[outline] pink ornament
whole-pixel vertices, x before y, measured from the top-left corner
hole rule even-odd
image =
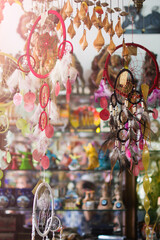
[[[32,112],[34,109],[34,103],[32,104],[26,104],[25,102],[24,107],[27,112]]]
[[[60,85],[58,80],[56,83],[55,89],[55,93],[56,97],[59,95],[60,89]]]
[[[129,160],[131,157],[131,153],[129,149],[126,149],[126,155]]]
[[[33,159],[39,162],[40,162],[41,158],[42,158],[43,154],[37,151],[39,150],[35,149],[32,154]]]
[[[24,95],[24,102],[27,104],[33,104],[34,103],[36,99],[36,95],[30,91]]]
[[[110,114],[108,110],[107,109],[103,109],[100,113],[99,115],[101,119],[105,121],[109,119]]]
[[[157,119],[158,117],[158,110],[154,108],[153,111],[152,115],[154,119]]]
[[[138,163],[138,167],[140,171],[143,171],[144,169],[143,163],[141,159]]]
[[[139,174],[139,169],[138,165],[136,165],[133,170],[133,174],[134,176],[138,176]]]
[[[139,142],[139,146],[140,150],[143,150],[144,142],[144,140],[142,138]]]
[[[50,164],[49,159],[46,155],[44,155],[41,160],[41,165],[45,170],[48,169]]]
[[[66,91],[67,95],[70,94],[71,94],[72,90],[72,88],[71,83],[69,77],[67,81]]]
[[[53,126],[49,124],[49,125],[46,126],[45,130],[45,134],[47,138],[52,138],[54,134],[54,130]]]
[[[22,95],[20,93],[16,93],[13,98],[13,102],[15,105],[16,106],[20,105],[22,102]]]
[[[134,152],[137,153],[138,153],[138,148],[136,144],[133,144],[132,147]]]
[[[100,107],[103,108],[107,108],[108,107],[108,103],[106,97],[101,97],[100,102]]]

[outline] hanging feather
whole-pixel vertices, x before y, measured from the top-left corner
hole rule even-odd
[[[53,101],[49,101],[48,107],[48,111],[49,115],[50,123],[53,124],[53,125],[58,123],[59,121],[59,111],[57,106],[55,102]]]
[[[39,136],[39,138],[37,142],[37,148],[38,152],[40,152],[44,154],[45,154],[49,146],[50,141],[49,138],[46,137],[45,132],[46,131],[42,131]]]
[[[5,147],[9,147],[11,145],[15,138],[15,135],[9,130],[7,133],[6,138],[7,139],[5,139],[7,143]]]
[[[20,70],[16,69],[8,79],[7,81],[7,85],[11,93],[12,92],[13,92],[16,87],[18,87],[20,82],[23,81],[23,76]]]
[[[59,82],[61,86],[62,81],[61,83],[61,74],[60,74],[62,69],[61,68],[62,66],[61,61],[59,58],[56,62],[55,66],[54,67],[49,76],[49,78],[52,84],[52,90],[53,92],[57,81],[59,81]]]
[[[127,158],[125,152],[122,152],[120,155],[119,163],[120,167],[120,174],[126,169],[128,169],[129,171],[130,167],[130,163]]]
[[[141,89],[144,101],[146,102],[148,97],[149,89],[149,85],[145,83],[144,83],[142,84],[141,85]]]
[[[40,102],[36,108],[34,113],[30,119],[30,123],[32,124],[36,124],[38,122],[39,118],[40,115],[43,110],[40,105]]]
[[[111,166],[111,176],[115,165],[118,160],[119,162],[120,156],[120,151],[118,147],[115,147],[109,155]]]
[[[5,170],[8,166],[9,165],[3,158],[5,157],[6,153],[5,151],[0,150],[0,168],[1,170]]]
[[[104,147],[105,149],[105,147],[108,143],[110,141],[114,142],[116,139],[117,135],[117,131],[113,131],[115,132],[111,132],[108,134],[106,139],[102,144],[99,151],[103,150]]]

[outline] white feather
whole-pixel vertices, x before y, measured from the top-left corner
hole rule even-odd
[[[15,136],[10,130],[7,132],[6,139],[7,142],[6,147],[7,147],[11,145],[15,138]]]
[[[41,105],[40,107],[40,102],[36,108],[34,113],[30,119],[31,124],[35,124],[38,123],[40,114],[41,114],[42,110]]]
[[[37,143],[37,149],[38,151],[43,153],[44,154],[45,154],[48,148],[49,144],[49,139],[46,137],[45,132],[44,130],[42,133],[41,131],[41,135],[40,133],[39,139]]]
[[[4,161],[3,157],[5,156],[6,152],[1,150],[0,151],[0,169],[5,170],[8,166],[8,164]]]
[[[49,114],[50,122],[53,124],[57,123],[59,119],[59,113],[58,108],[54,101],[50,101],[48,105],[48,112]]]
[[[61,85],[61,73],[60,75],[61,69],[61,60],[58,59],[54,67],[49,76],[50,81],[52,82],[53,88],[54,88],[57,81],[59,81]]]
[[[18,85],[19,88],[19,84],[22,80],[23,82],[23,76],[21,71],[17,69],[16,69],[8,79],[7,81],[7,85],[10,91],[13,92],[14,90]]]

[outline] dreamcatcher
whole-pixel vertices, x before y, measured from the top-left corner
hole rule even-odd
[[[54,208],[54,202],[53,197],[52,190],[49,184],[45,182],[43,182],[39,184],[34,195],[33,207],[32,220],[32,240],[36,239],[35,238],[35,230],[37,231],[38,235],[44,238],[48,239],[47,235],[51,232],[53,233],[53,240],[54,238],[54,233],[62,227],[60,219],[56,216],[55,217]]]
[[[109,111],[107,109],[107,105],[105,104],[106,98],[101,98],[100,103],[105,108],[101,111],[100,116],[103,120],[109,120],[111,132],[103,146],[111,139],[115,142],[115,147],[110,155],[113,169],[118,158],[119,160],[121,171],[126,167],[131,170],[136,163],[137,165],[141,157],[141,151],[145,140],[150,139],[150,132],[151,134],[150,126],[149,111],[146,103],[148,95],[156,86],[159,73],[157,63],[155,57],[149,50],[142,46],[137,44],[123,42],[123,45],[118,46],[112,56],[108,55],[105,65],[102,82],[107,80],[114,91],[110,98]],[[145,68],[146,61],[152,62],[155,71],[148,75]],[[114,56],[119,59],[119,66],[117,68],[112,67],[111,62]],[[120,66],[125,68],[119,70]]]
[[[125,43],[123,40],[123,44],[117,47],[112,56],[110,55],[107,57],[102,81],[106,82],[106,79],[114,91],[110,98],[109,111],[106,109],[108,104],[105,104],[106,98],[100,100],[101,104],[108,113],[107,118],[105,119],[104,108],[101,112],[100,117],[106,121],[108,118],[111,131],[106,140],[103,144],[102,148],[111,140],[116,144],[110,154],[111,168],[112,171],[118,159],[120,167],[120,172],[127,168],[130,172],[133,168],[133,172],[136,176],[139,172],[139,170],[137,171],[135,165],[140,169],[143,165],[146,172],[144,177],[143,184],[146,195],[144,201],[144,205],[146,212],[145,219],[147,240],[149,235],[149,226],[150,218],[148,212],[150,205],[149,199],[147,195],[149,191],[149,179],[147,174],[147,170],[149,165],[149,151],[147,141],[151,139],[151,127],[149,113],[154,113],[154,111],[148,110],[147,101],[148,96],[157,86],[159,74],[159,71],[155,56],[146,48],[138,44],[130,43]],[[115,55],[119,60],[119,67],[122,66],[121,70],[115,69],[111,63]],[[114,74],[116,70],[118,74]]]

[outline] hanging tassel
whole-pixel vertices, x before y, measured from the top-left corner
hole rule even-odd
[[[55,87],[55,96],[57,97],[59,94],[60,90],[60,86],[59,81],[57,81]]]
[[[66,88],[66,99],[68,104],[70,100],[70,95],[72,91],[72,85],[71,87],[70,77],[68,77]]]

